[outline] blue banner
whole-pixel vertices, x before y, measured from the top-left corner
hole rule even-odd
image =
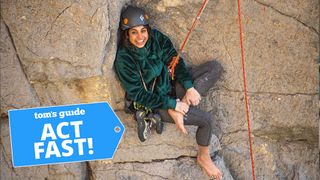
[[[112,159],[117,148],[125,129],[123,125],[107,102],[103,102],[95,103],[71,105],[33,108],[28,109],[10,110],[9,115],[10,131],[12,151],[12,159],[14,167],[39,165],[72,162],[106,159]]]

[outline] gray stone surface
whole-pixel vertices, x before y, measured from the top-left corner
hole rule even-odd
[[[289,94],[294,94],[298,93],[307,94],[317,94],[318,90],[317,84],[318,80],[316,75],[318,71],[317,64],[317,60],[319,45],[319,34],[295,19],[291,17],[286,16],[270,7],[248,1],[244,1],[243,7],[244,25],[244,38],[245,36],[244,46],[246,49],[246,61],[248,82],[252,82],[248,86],[248,91],[259,92],[270,92]],[[310,1],[307,10],[303,6],[299,7],[297,2],[293,4],[301,11],[302,17],[309,14],[313,10],[319,12],[319,2],[314,1]],[[316,26],[319,24],[319,18],[317,19],[311,19],[313,25]]]
[[[275,133],[278,135],[285,131],[282,135],[287,135],[292,138],[300,136],[304,137],[313,141],[319,138],[317,133],[318,125],[318,113],[317,109],[318,103],[318,95],[307,95],[299,94],[293,95],[261,93],[248,93],[249,99],[249,113],[252,120],[253,121],[251,125],[252,131],[256,131],[261,133],[270,131],[269,136]],[[207,111],[213,112],[216,115],[222,130],[224,134],[235,132],[241,130],[246,132],[246,124],[245,103],[242,92],[231,92],[225,89],[216,90],[212,89],[209,93],[208,97],[204,99],[201,105]]]
[[[102,65],[105,59],[109,54],[114,56],[115,48],[111,48],[112,52],[107,51],[109,47],[111,29],[116,30],[115,23],[118,23],[118,17],[114,15],[119,14],[121,5],[124,1],[117,1],[117,3],[111,3],[114,1],[105,1],[101,0],[89,1],[33,1],[35,2],[21,1],[19,4],[12,1],[1,0],[3,18],[10,29],[18,52],[28,77],[32,81],[54,81],[63,79],[84,78],[102,74]],[[114,38],[111,43],[115,47]]]
[[[96,169],[93,174],[93,179],[104,179],[105,176],[112,180],[119,179],[151,179],[156,180],[169,179],[171,180],[182,179],[186,180],[201,179],[205,180],[209,178],[205,174],[196,163],[196,160],[193,158],[189,158],[183,157],[176,159],[159,161],[147,163],[140,163],[136,162],[132,163],[117,163],[113,164],[101,162],[91,164],[92,169]],[[225,180],[232,180],[233,178],[228,171],[223,171],[224,176],[223,176]],[[225,170],[225,166],[222,160],[220,159],[214,162],[222,169]]]
[[[299,139],[293,140],[284,138],[279,140],[268,136],[259,136],[253,135],[253,148],[255,167],[255,174],[257,179],[292,179],[296,180],[305,179],[310,179],[314,180],[319,179],[319,151],[316,144],[305,139]],[[230,167],[232,175],[237,179],[251,179],[251,163],[249,155],[249,146],[247,138],[247,132],[235,132],[235,133],[227,135],[221,143],[223,144],[223,154],[226,160],[226,164]],[[233,141],[237,138],[237,142]]]
[[[319,2],[316,0],[311,0],[306,3],[306,1],[302,0],[290,1],[288,0],[278,1],[256,0],[256,2],[267,7],[264,8],[270,8],[277,12],[281,13],[282,15],[287,16],[296,20],[301,23],[305,26],[318,33],[319,35]],[[309,13],[304,13],[307,12]]]
[[[115,73],[108,69],[103,76],[96,76],[87,78],[70,80],[62,80],[51,82],[42,83],[44,82],[34,82],[33,84],[34,88],[37,93],[42,104],[46,106],[53,105],[84,103],[106,101],[112,106],[114,110],[118,110],[123,109],[124,105],[123,96],[124,98],[124,92],[121,87],[120,83],[117,79]]]
[[[26,76],[23,69],[22,69],[20,60],[18,55],[12,42],[11,37],[4,22],[0,19],[1,36],[0,39],[0,82],[1,80],[0,92],[1,98],[0,96],[1,108],[1,116],[6,116],[9,109],[25,108],[39,106],[40,104],[37,96]]]

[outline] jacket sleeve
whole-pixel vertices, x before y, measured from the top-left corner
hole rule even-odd
[[[175,109],[176,105],[176,100],[168,96],[161,96],[151,91],[149,91],[145,90],[139,74],[139,72],[133,60],[130,56],[118,54],[115,63],[115,69],[121,83],[127,94],[130,99],[143,105],[146,107],[153,109]]]
[[[170,39],[166,36],[160,32],[156,30],[154,30],[154,34],[156,39],[158,39],[159,43],[160,47],[161,46],[163,54],[163,59],[164,63],[168,66],[170,64],[172,57],[177,55],[177,52],[174,47]],[[180,84],[186,89],[193,87],[192,79],[190,74],[187,69],[185,64],[183,58],[180,57],[180,59],[176,67],[175,68],[175,79],[177,79]]]

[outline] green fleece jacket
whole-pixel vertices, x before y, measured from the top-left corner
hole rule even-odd
[[[143,48],[139,48],[132,46],[128,46],[120,45],[117,54],[115,62],[115,69],[123,87],[127,93],[128,97],[132,100],[141,104],[148,108],[155,109],[175,109],[176,103],[176,99],[167,95],[171,89],[170,77],[168,70],[168,66],[173,56],[178,55],[172,43],[169,38],[157,30],[153,29],[153,35],[150,36],[146,44]],[[175,79],[186,89],[193,87],[191,76],[187,70],[184,62],[181,57],[175,71]],[[148,87],[145,89],[139,73],[140,69],[142,74],[143,79]],[[156,77],[156,82],[153,92],[151,89],[153,82]]]

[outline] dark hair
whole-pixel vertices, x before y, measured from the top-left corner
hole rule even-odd
[[[120,30],[120,45],[125,46],[132,46],[132,44],[129,40],[129,29],[125,30],[118,29]],[[153,37],[153,35],[151,27],[149,25],[145,25],[143,26],[147,29],[149,37],[149,38]]]

